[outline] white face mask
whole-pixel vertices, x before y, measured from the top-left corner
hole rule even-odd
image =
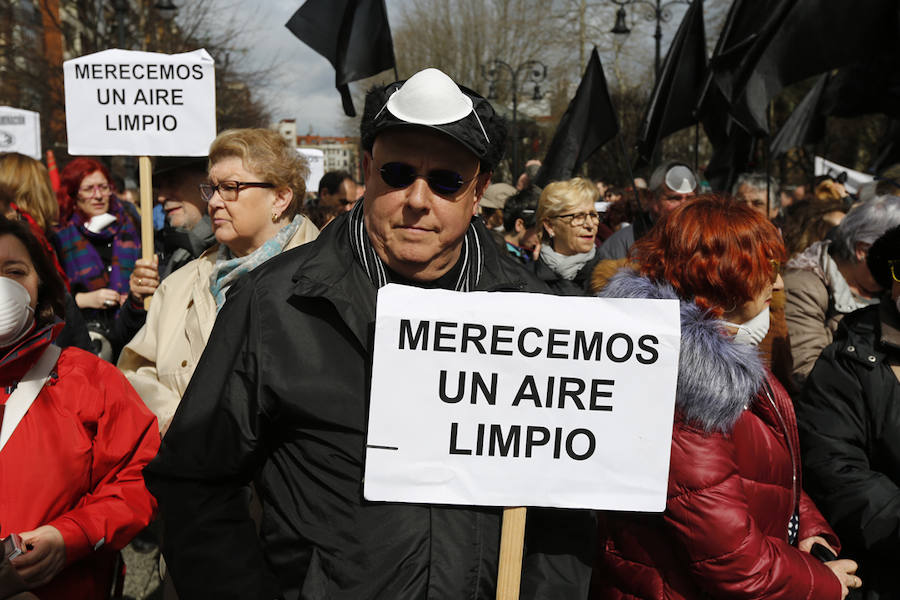
[[[769,329],[770,323],[770,315],[769,308],[765,307],[757,316],[742,324],[737,324],[725,321],[725,324],[738,330],[733,339],[736,343],[748,345],[758,345],[766,335]]]
[[[28,290],[16,281],[7,277],[0,277],[0,348],[8,347],[21,340],[30,329],[34,319],[34,310],[30,307],[31,299]]]

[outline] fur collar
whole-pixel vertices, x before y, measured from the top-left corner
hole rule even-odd
[[[610,298],[680,299],[681,343],[675,407],[687,424],[699,427],[709,432],[730,432],[743,411],[755,397],[765,378],[765,369],[756,347],[737,344],[721,331],[721,322],[692,302],[679,298],[669,284],[655,282],[638,274],[630,268],[623,268],[609,280],[609,284],[597,295]]]

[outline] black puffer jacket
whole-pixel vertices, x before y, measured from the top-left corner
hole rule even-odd
[[[844,555],[859,562],[864,589],[856,598],[885,600],[900,599],[900,485],[900,383],[891,368],[891,362],[900,363],[900,320],[893,301],[852,312],[842,320],[832,344],[825,349],[810,375],[796,411],[800,430],[805,487],[836,531],[844,544]]]
[[[316,241],[275,257],[246,277],[221,310],[203,356],[170,427],[158,456],[144,472],[148,486],[159,500],[164,526],[165,556],[181,598],[341,600],[483,599],[495,597],[501,509],[365,502],[362,498],[367,416],[376,291],[354,258],[349,244],[348,219],[343,215],[330,224]],[[588,511],[529,510],[521,598],[574,599],[587,597],[595,527]],[[543,287],[511,259],[501,255],[481,225],[478,232],[486,255],[479,289],[541,291]],[[247,510],[248,485],[253,481],[262,506],[261,530],[258,537]]]

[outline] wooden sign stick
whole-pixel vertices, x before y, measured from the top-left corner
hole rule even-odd
[[[503,514],[496,600],[519,600],[520,586],[524,544],[526,513],[526,507],[504,508]]]
[[[152,168],[150,156],[139,156],[140,197],[141,229],[142,259],[151,261],[154,254],[153,202],[152,183]],[[145,311],[149,309],[151,297],[144,298],[144,305]]]

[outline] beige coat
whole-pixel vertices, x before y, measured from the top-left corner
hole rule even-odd
[[[209,279],[216,261],[218,245],[214,245],[196,259],[173,273],[163,281],[153,296],[145,325],[123,349],[117,366],[125,375],[147,406],[157,416],[161,431],[168,425],[185,391],[208,340],[216,318],[216,305],[209,288]],[[319,233],[310,220],[304,218],[299,228],[287,245],[286,250],[313,240]]]

